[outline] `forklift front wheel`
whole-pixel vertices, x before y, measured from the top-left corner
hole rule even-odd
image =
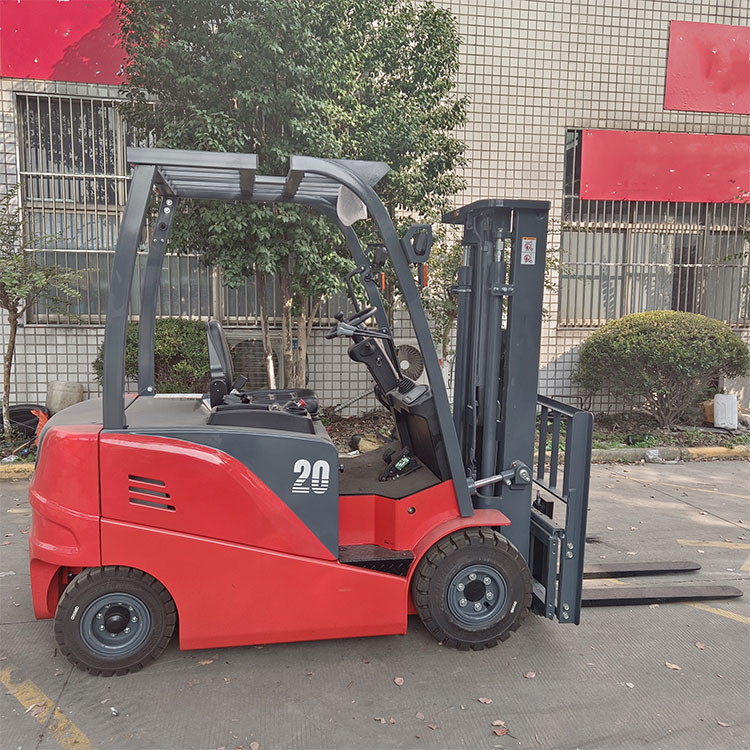
[[[420,617],[427,629],[439,642],[463,650],[489,648],[508,638],[511,632],[515,631],[526,616],[531,603],[531,581],[528,567],[519,552],[506,538],[490,528],[475,528],[454,532],[431,547],[420,562],[412,580],[412,596]]]
[[[62,652],[77,667],[92,674],[104,676],[121,675],[139,670],[158,657],[166,647],[173,633],[176,621],[176,607],[165,587],[151,576],[141,571],[119,565],[85,570],[71,581],[60,600],[55,619],[55,635]]]

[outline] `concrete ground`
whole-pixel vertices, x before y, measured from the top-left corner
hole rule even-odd
[[[693,604],[584,609],[581,626],[563,626],[531,616],[506,644],[490,651],[465,653],[438,647],[415,617],[406,636],[183,652],[173,643],[158,661],[140,673],[118,678],[95,678],[74,669],[56,649],[51,621],[35,622],[30,597],[26,539],[30,521],[26,480],[1,481],[0,612],[0,745],[7,750],[66,748],[372,748],[749,748],[750,736],[750,464],[746,461],[651,465],[600,465],[593,467],[588,561],[695,560],[704,568],[682,580],[728,582],[746,592],[744,598]]]

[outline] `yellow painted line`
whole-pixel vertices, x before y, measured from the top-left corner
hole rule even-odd
[[[750,453],[750,446],[746,445],[740,445],[730,448],[718,446],[688,447],[687,451],[689,455],[700,458],[731,456],[743,456]]]
[[[677,539],[676,541],[683,546],[707,547],[731,549],[750,550],[750,544],[744,543],[738,543],[721,541],[707,541],[695,540]]]
[[[722,609],[713,607],[699,602],[682,602],[686,605],[720,616],[745,624],[750,625],[750,617],[745,616]]]
[[[30,680],[15,682],[11,675],[13,667],[0,669],[0,681],[28,713],[43,727],[49,719],[48,732],[57,742],[63,750],[90,750],[91,744],[86,735],[55,706],[54,702],[45,694]]]
[[[740,571],[745,572],[750,572],[750,556],[749,554],[744,564],[741,566]]]

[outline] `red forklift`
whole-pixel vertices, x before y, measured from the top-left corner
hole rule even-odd
[[[33,519],[30,541],[31,585],[36,618],[54,618],[57,643],[74,665],[95,675],[135,672],[160,655],[178,625],[180,648],[189,649],[406,633],[408,614],[417,614],[437,641],[465,650],[496,646],[517,629],[529,610],[563,623],[580,622],[592,415],[537,395],[548,202],[485,200],[462,207],[442,219],[463,227],[464,258],[455,288],[460,306],[452,409],[418,289],[432,241],[431,227],[417,224],[400,238],[373,187],[389,168],[383,163],[292,156],[287,176],[259,176],[256,155],[133,148],[127,153],[134,170],[112,267],[105,332],[102,397],[71,406],[52,417],[41,432],[37,465],[30,491]],[[368,300],[363,305],[349,283],[353,314],[339,313],[326,338],[348,338],[350,358],[369,369],[377,398],[393,413],[396,439],[383,449],[354,457],[339,457],[320,418],[317,399],[312,390],[245,391],[245,379],[233,373],[230,351],[218,320],[207,323],[209,394],[158,394],[154,382],[154,332],[160,276],[172,223],[181,198],[299,204],[327,216],[342,232]],[[423,358],[429,384],[413,382],[401,370],[377,281],[387,262],[396,274]],[[160,200],[140,291],[138,393],[125,393],[124,351],[131,290],[143,229],[154,192]],[[351,224],[369,213],[380,234],[380,243],[363,248]]]

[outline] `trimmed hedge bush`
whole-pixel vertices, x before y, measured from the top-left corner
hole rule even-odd
[[[157,393],[206,393],[209,387],[209,366],[205,323],[198,321],[193,321],[176,318],[157,319],[155,326],[155,385]],[[127,331],[125,362],[125,373],[127,378],[136,379],[138,374],[138,323],[129,323]],[[92,364],[97,380],[101,383],[103,367],[103,345]]]
[[[580,349],[579,366],[572,379],[589,395],[608,390],[654,416],[661,427],[673,427],[700,394],[720,375],[730,376],[745,375],[750,369],[750,357],[747,346],[722,322],[692,313],[672,311],[652,311],[629,315],[609,323],[590,336]]]

